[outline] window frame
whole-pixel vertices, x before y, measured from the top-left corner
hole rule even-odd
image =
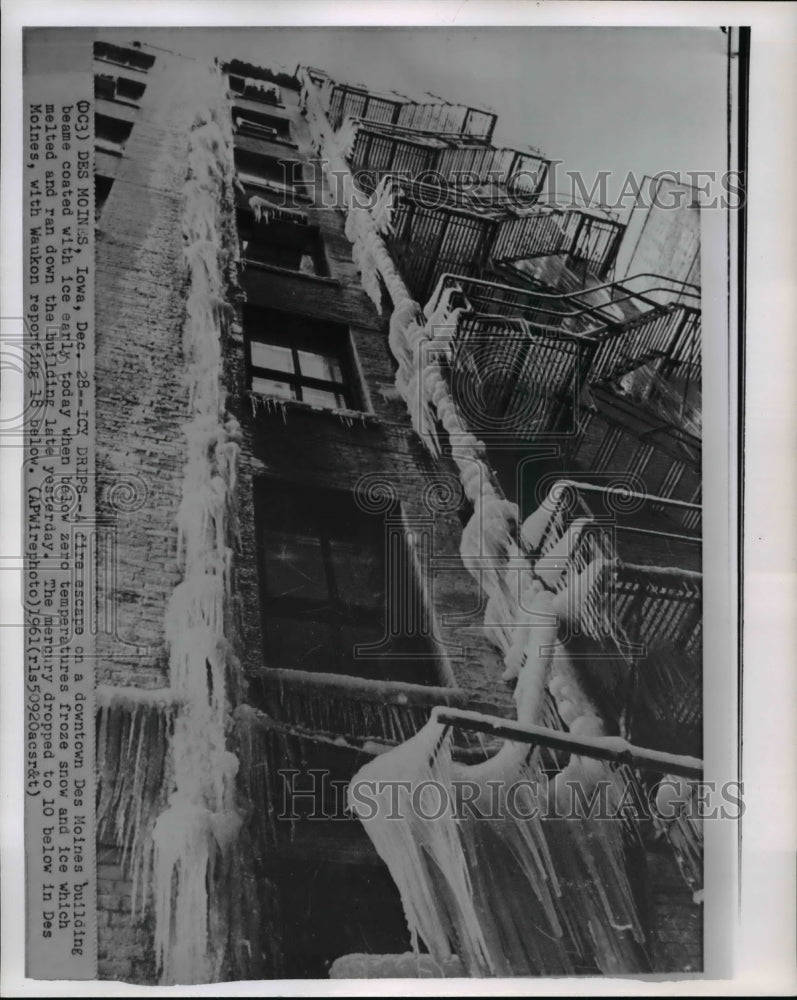
[[[132,133],[134,122],[130,122],[124,119],[105,114],[95,110],[94,115],[94,136],[96,148],[112,155],[122,156],[126,145]],[[99,119],[103,119],[126,127],[126,136],[120,141],[109,139],[100,135],[97,127]]]
[[[123,106],[138,108],[146,90],[146,84],[118,74],[100,73],[94,72],[94,94],[95,100],[102,100],[119,104]],[[113,92],[110,96],[97,92],[97,84],[101,79],[112,82]],[[120,87],[134,87],[138,92],[138,97],[128,96],[120,92]]]
[[[264,111],[244,108],[234,104],[231,111],[234,135],[263,141],[280,143],[296,147],[293,134],[293,124],[290,118],[279,114],[270,114]],[[256,131],[251,131],[245,126],[241,128],[240,119],[253,126],[273,130],[273,136],[262,135]],[[262,105],[264,106],[277,107],[273,105]]]
[[[246,76],[242,74],[227,71],[228,90],[239,98],[268,107],[285,108],[284,100],[281,86],[271,81]],[[233,84],[233,80],[241,80],[241,88],[239,91]],[[269,86],[274,94],[273,101],[267,95]],[[250,86],[247,94],[247,80]],[[261,84],[259,89],[254,85]]]
[[[249,675],[250,683],[267,685],[270,671],[311,672],[323,673],[333,684],[336,678],[354,677],[367,683],[386,681],[433,686],[442,682],[438,653],[431,635],[407,636],[392,633],[388,590],[395,571],[388,572],[395,534],[385,530],[385,519],[362,509],[350,490],[299,482],[283,476],[265,473],[255,476],[252,484],[255,530],[255,564],[264,664]],[[301,598],[289,591],[275,596],[268,593],[269,560],[275,558],[276,545],[269,550],[269,534],[318,540],[327,596]],[[363,552],[379,559],[374,568],[383,582],[372,596],[367,584],[349,601],[338,592],[336,580],[349,581],[348,563],[335,562],[334,545],[353,543]],[[315,660],[299,665],[316,650],[311,628],[316,624],[328,629],[330,637],[323,649],[321,666]],[[361,655],[364,669],[356,669],[355,647],[381,646],[384,640],[399,643],[395,651]],[[406,547],[401,586],[417,586],[410,547]],[[308,647],[297,661],[287,662],[278,656],[283,637],[289,641],[283,658],[301,650],[303,641]],[[364,589],[371,599],[365,604],[362,599]],[[271,631],[268,618],[277,619]],[[411,645],[409,652],[403,645],[408,638]],[[297,631],[279,633],[287,626]],[[419,589],[419,600],[427,600]]]
[[[94,177],[95,201],[95,223],[101,219],[102,212],[106,204],[115,180],[115,178],[95,172]]]
[[[267,222],[258,219],[251,204],[239,204],[236,208],[236,226],[241,247],[241,256],[244,266],[275,268],[302,277],[327,279],[329,270],[319,225],[311,222],[306,213],[294,208],[286,210],[284,206],[268,203],[266,199],[260,199],[265,203],[265,210],[275,212],[274,217]],[[284,250],[284,256],[298,256],[299,261],[294,268],[286,259],[279,263],[268,259],[270,249],[277,259]],[[301,256],[309,256],[313,262],[313,272],[301,270]],[[291,240],[286,227],[292,227],[296,237]]]
[[[291,320],[311,324],[319,322],[310,317],[299,317],[295,314],[287,313],[281,314],[274,310],[259,310],[255,308],[245,309],[244,318],[247,378],[249,390],[256,395],[314,406],[318,405],[304,399],[302,388],[313,388],[339,395],[343,400],[344,406],[320,408],[335,412],[358,409],[358,401],[354,373],[355,369],[351,359],[351,347],[346,328],[335,324],[323,324],[331,332],[327,335],[321,330],[290,330]],[[340,369],[342,380],[322,379],[303,374],[299,355],[300,351],[334,359]],[[291,350],[292,372],[254,364],[252,348],[253,342]],[[286,318],[289,329],[283,336],[269,336],[267,332],[258,337],[256,312],[264,313],[274,318],[281,315]],[[255,389],[253,383],[256,376],[289,384],[295,395],[289,398],[262,393]]]
[[[379,558],[381,571],[384,577],[387,556],[381,524],[357,508],[350,492],[323,488],[323,503],[307,500],[300,484],[268,476],[257,476],[254,483],[257,573],[264,657],[267,665],[273,656],[269,631],[269,618],[294,622],[299,630],[302,622],[323,625],[335,636],[336,647],[330,655],[339,665],[343,660],[343,629],[373,628],[381,632],[385,623],[385,603],[383,593],[371,604],[348,601],[342,596],[339,584],[341,577],[333,552],[334,542],[353,541]],[[311,598],[269,593],[269,553],[267,541],[269,531],[296,537],[307,537],[317,541],[323,570],[324,596]],[[286,508],[290,504],[291,515],[274,521],[275,513]],[[302,669],[289,664],[273,664],[279,669]],[[341,672],[333,669],[328,671],[332,677]],[[348,530],[340,530],[340,524],[348,525]],[[352,514],[356,516],[356,523],[349,520]]]
[[[241,187],[267,192],[307,203],[313,200],[308,193],[314,186],[314,181],[305,178],[305,165],[300,159],[275,156],[268,153],[256,152],[234,144],[234,165],[236,178]],[[291,147],[295,149],[295,144],[285,143]],[[273,178],[268,174],[278,174]],[[258,173],[259,169],[265,173]]]
[[[122,46],[100,40],[96,40],[93,44],[92,54],[94,59],[111,65],[124,67],[140,73],[148,73],[156,61],[156,57],[139,49]],[[102,51],[103,47],[108,51]],[[147,65],[139,65],[143,62]]]

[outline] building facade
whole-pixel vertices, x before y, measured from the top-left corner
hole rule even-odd
[[[566,602],[569,697],[549,678],[534,717],[551,732],[576,731],[584,714],[601,721],[593,735],[621,735],[637,746],[679,755],[701,756],[700,397],[700,298],[695,284],[695,217],[691,207],[672,216],[660,274],[642,234],[636,254],[646,267],[616,282],[612,267],[625,232],[620,222],[591,207],[555,206],[544,201],[545,157],[493,145],[494,113],[438,100],[420,102],[339,82],[312,66],[287,74],[239,62],[206,66],[179,54],[117,38],[95,43],[98,502],[107,522],[98,686],[98,911],[101,975],[141,982],[198,982],[242,978],[324,978],[344,956],[373,956],[341,968],[379,975],[378,956],[407,954],[416,942],[406,891],[346,802],[346,787],[363,766],[390,756],[425,727],[434,709],[470,710],[490,719],[521,719],[518,676],[528,669],[525,591]],[[610,972],[626,957],[629,971],[699,971],[701,956],[699,829],[681,819],[638,824],[621,835],[636,924],[634,932],[589,929],[589,948],[560,920],[563,971]],[[495,932],[510,975],[549,971],[508,914]],[[449,935],[451,966],[426,936],[419,947],[432,955],[409,974],[495,970],[467,958],[463,932]],[[461,731],[451,755],[466,767],[493,757],[499,743]],[[664,774],[630,768],[623,780],[650,796]],[[568,759],[543,744],[545,774],[563,772]],[[521,944],[500,940],[511,925]]]

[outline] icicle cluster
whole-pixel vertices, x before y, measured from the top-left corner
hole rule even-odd
[[[131,874],[133,889],[133,914],[143,910],[152,863],[153,844],[151,834],[162,802],[170,732],[177,706],[171,689],[162,688],[148,689],[99,685],[95,692],[97,712],[97,836],[100,841],[115,842],[122,850],[122,863]]]
[[[572,867],[560,869],[539,824],[505,820],[500,823],[421,820],[407,800],[399,808],[404,822],[385,822],[387,807],[363,824],[398,885],[414,942],[420,934],[437,962],[448,959],[453,943],[471,975],[573,970],[575,960],[568,948],[574,946],[587,966],[592,959],[605,973],[644,969],[638,946],[642,936],[622,858],[621,832],[614,822],[597,829],[588,818],[565,824],[561,861]],[[390,227],[390,204],[385,186],[369,201],[356,189],[345,161],[352,137],[344,130],[343,141],[332,131],[317,92],[306,75],[301,100],[333,190],[342,191],[347,212],[346,229],[366,292],[381,309],[380,278],[392,301],[389,344],[399,366],[395,385],[407,404],[414,427],[432,453],[439,453],[435,417],[447,432],[466,496],[474,505],[473,517],[462,534],[461,556],[488,596],[488,629],[505,655],[506,677],[519,677],[515,694],[519,720],[533,724],[543,712],[546,681],[562,718],[575,731],[603,734],[603,721],[580,689],[574,670],[560,648],[552,657],[559,611],[574,604],[559,601],[532,580],[517,542],[518,510],[501,496],[484,461],[484,447],[462,424],[437,359],[457,325],[450,292],[441,283],[422,313],[403,282],[381,237]],[[376,758],[353,780],[408,778],[415,789],[425,779],[437,780],[450,789],[453,778],[449,739],[434,722],[402,747]],[[527,748],[507,743],[483,769],[502,778],[502,788],[528,773]],[[573,758],[554,784],[555,797],[574,779],[587,789],[603,776],[613,783],[615,776],[605,765]],[[569,895],[557,885],[556,870],[576,870],[584,877]],[[518,906],[524,894],[518,873],[529,883],[525,906]],[[487,556],[488,569],[478,568],[473,559]],[[547,647],[539,623],[549,621]],[[587,579],[574,581],[578,588],[593,584]]]
[[[184,576],[169,601],[165,623],[171,690],[178,704],[171,743],[172,791],[153,828],[155,882],[156,956],[164,983],[202,983],[218,978],[224,956],[224,938],[210,932],[220,921],[213,878],[220,862],[225,862],[242,821],[234,803],[234,784],[239,762],[226,746],[229,682],[237,666],[224,633],[230,592],[232,503],[240,431],[234,419],[226,419],[222,383],[222,344],[231,312],[225,301],[226,281],[234,254],[231,225],[233,164],[231,129],[223,79],[219,71],[198,69],[185,96],[188,173],[184,192],[183,233],[188,286],[182,346],[187,364],[190,419],[185,428],[185,461],[182,499],[177,516],[178,558]]]

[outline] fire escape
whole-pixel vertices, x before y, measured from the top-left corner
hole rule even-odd
[[[700,465],[701,313],[698,287],[650,274],[610,280],[625,226],[600,209],[546,204],[543,193],[549,163],[539,154],[492,146],[496,116],[464,105],[416,102],[326,80],[320,82],[323,103],[358,188],[387,202],[383,240],[412,296],[422,303],[433,336],[424,346],[430,360],[440,365],[462,422],[487,448],[549,440],[558,443],[567,477],[555,479],[534,506],[520,504],[518,594],[524,572],[557,598],[575,629],[570,640],[584,683],[616,733],[649,749],[628,746],[617,759],[648,770],[697,777],[702,769],[702,606]],[[455,731],[497,734],[543,747],[558,768],[565,760],[556,734],[568,726],[549,697],[542,728],[504,726],[504,720],[438,708],[436,718]],[[665,829],[687,884],[697,889],[702,879],[699,830],[675,822]],[[610,760],[599,740],[583,739],[577,753]]]
[[[484,276],[515,263],[541,257],[555,257],[582,266],[601,280],[610,274],[625,226],[598,210],[555,206],[541,201],[550,162],[537,152],[492,146],[496,115],[467,106],[440,102],[421,104],[393,95],[381,95],[327,80],[322,92],[331,126],[337,130],[357,186],[370,195],[380,184],[389,186],[393,202],[390,233],[386,242],[413,296],[424,302],[443,273],[455,271]]]

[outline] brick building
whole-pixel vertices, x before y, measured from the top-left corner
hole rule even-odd
[[[642,235],[637,251],[645,270],[612,280],[624,226],[595,208],[555,207],[543,201],[546,161],[540,154],[493,147],[494,113],[435,100],[425,103],[339,83],[311,66],[290,75],[242,63],[208,67],[163,49],[114,40],[95,43],[97,247],[97,445],[101,508],[107,520],[98,685],[98,914],[101,976],[142,982],[325,976],[341,956],[404,954],[412,945],[398,888],[359,821],[344,812],[340,790],[364,764],[413,736],[437,705],[514,719],[516,711],[500,623],[485,627],[483,588],[463,542],[488,507],[507,516],[515,558],[527,560],[543,590],[559,595],[588,567],[599,567],[587,593],[578,592],[577,681],[609,733],[671,754],[701,754],[699,331],[694,212],[674,213],[660,275]],[[648,968],[667,972],[701,967],[700,909],[692,900],[698,863],[684,860],[695,843],[662,826],[638,839],[648,863],[636,878]],[[567,713],[548,690],[542,719],[552,730],[568,730]],[[616,603],[603,631],[586,612],[598,593]],[[463,736],[456,752],[475,763],[496,748]],[[577,971],[602,968],[587,957]]]

